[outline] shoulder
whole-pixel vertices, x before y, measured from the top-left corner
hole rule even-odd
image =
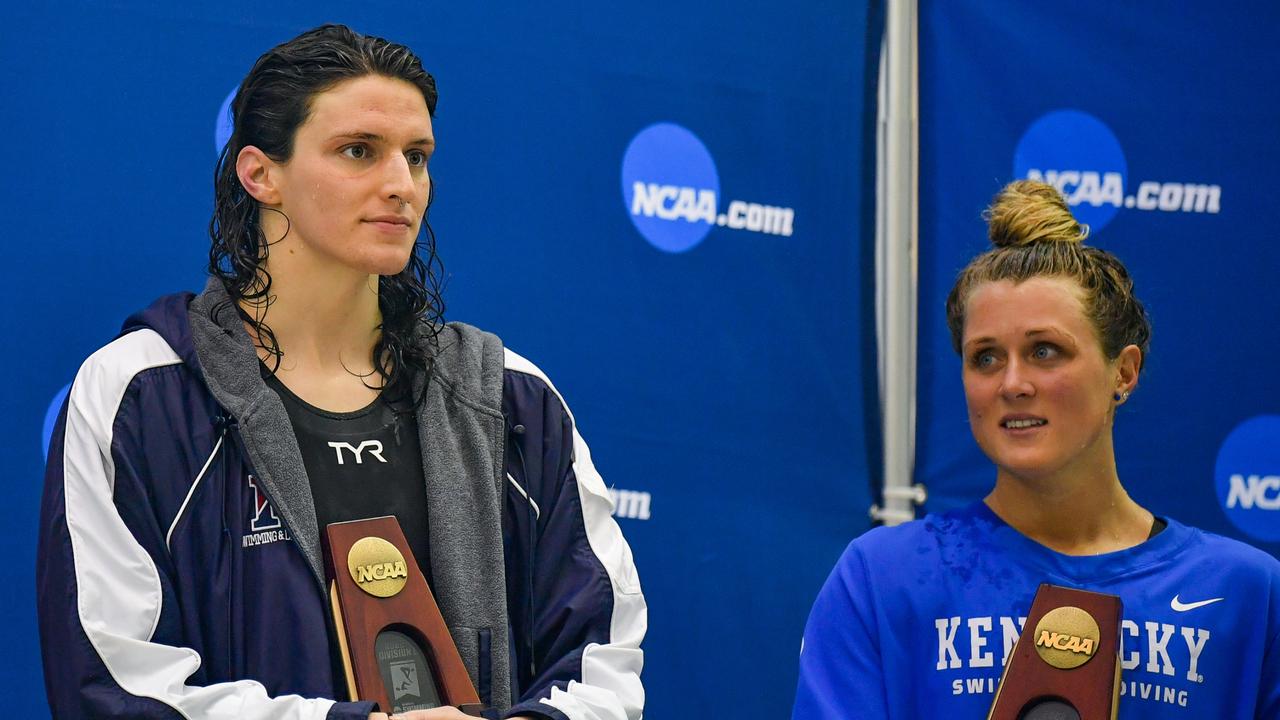
[[[851,595],[885,589],[922,572],[929,572],[934,563],[931,559],[936,557],[924,520],[915,520],[900,525],[875,527],[852,540],[846,547],[832,571],[831,579]]]
[[[891,527],[885,526],[873,528],[854,540],[849,546],[870,557],[881,557],[894,554],[917,547],[923,542],[927,542],[934,535],[930,531],[931,518],[923,518]]]
[[[849,543],[832,573],[832,581],[844,587],[850,597],[887,598],[895,613],[906,609],[943,601],[948,591],[941,589],[957,579],[980,581],[992,564],[1003,565],[998,548],[993,547],[992,534],[984,524],[982,515],[969,507],[937,514],[892,527],[876,527],[864,533]]]
[[[501,350],[503,341],[495,334],[463,322],[454,321],[441,326],[437,338],[441,358],[478,360]]]
[[[1255,623],[1260,613],[1267,619],[1252,627],[1251,631],[1264,633],[1273,645],[1280,641],[1280,559],[1244,542],[1198,529],[1184,526],[1169,519],[1170,527],[1187,533],[1189,538],[1164,566],[1164,583],[1175,591],[1174,598],[1213,597],[1228,600],[1222,605],[1235,607],[1239,616]],[[1190,595],[1180,594],[1193,590]]]
[[[531,386],[543,388],[563,402],[563,398],[545,372],[526,357],[508,347],[504,347],[502,359],[504,376],[508,383],[515,382],[523,382],[531,384]]]
[[[447,368],[483,368],[501,362],[503,343],[497,335],[462,322],[450,322],[441,327],[435,337],[436,351],[435,360]]]
[[[503,376],[503,343],[497,335],[461,322],[451,322],[439,327],[432,342],[430,329],[423,325],[420,336],[422,343],[431,343],[432,371],[454,394],[462,396],[471,402],[496,412],[501,397]]]
[[[834,566],[816,600],[810,620],[810,631],[815,627],[813,623],[833,623],[837,628],[846,625],[851,617],[861,618],[864,631],[874,634],[874,627],[886,613],[905,621],[910,604],[900,598],[914,597],[919,588],[929,586],[920,584],[922,578],[927,581],[934,574],[936,553],[929,548],[924,520],[916,520],[901,525],[872,528],[850,542]]]
[[[1280,560],[1258,548],[1241,541],[1196,528],[1183,525],[1172,519],[1168,519],[1170,526],[1180,532],[1186,533],[1188,540],[1181,548],[1176,558],[1177,564],[1187,568],[1212,568],[1214,576],[1240,580],[1251,578],[1267,579],[1280,593]]]
[[[124,334],[92,353],[81,366],[80,374],[91,373],[103,379],[129,376],[150,368],[181,363],[181,358],[159,333],[152,329],[142,328]]]
[[[68,403],[75,417],[86,422],[100,434],[109,434],[109,428],[101,425],[105,422],[113,422],[129,389],[139,378],[155,374],[157,370],[182,365],[182,359],[158,333],[149,329],[140,329],[121,336],[90,355],[80,367],[70,393]]]
[[[974,511],[973,505],[934,514],[896,526],[873,528],[857,538],[851,543],[847,552],[855,552],[870,562],[878,563],[888,561],[912,563],[924,559],[935,559],[938,554],[957,545],[959,540],[983,535],[992,529],[983,524],[981,514]]]
[[[489,406],[500,405],[504,413],[523,415],[536,408],[539,413],[548,407],[572,421],[572,416],[563,397],[545,372],[530,360],[507,347],[497,335],[461,322],[451,322],[441,327],[438,337],[435,370],[454,392],[475,398]]]
[[[152,329],[138,329],[123,335],[90,355],[78,371],[67,400],[62,436],[57,453],[62,466],[91,467],[104,462],[109,469],[122,457],[137,467],[144,463],[154,469],[183,467],[192,437],[209,434],[214,410],[204,386],[164,338]],[[180,476],[158,470],[156,477]]]
[[[504,369],[509,373],[524,375],[537,379],[547,386],[551,385],[550,380],[542,370],[532,362],[509,348],[504,347]]]
[[[206,405],[207,391],[193,346],[188,315],[194,295],[185,292],[162,296],[124,321],[120,335],[90,355],[80,366],[68,396],[65,427],[69,442],[97,442],[103,450],[130,436],[136,440],[180,433],[200,414],[192,409]]]
[[[563,396],[545,372],[531,361],[508,348],[504,348],[504,409],[509,413],[517,416],[526,415],[530,412],[559,414],[572,423],[573,416]]]

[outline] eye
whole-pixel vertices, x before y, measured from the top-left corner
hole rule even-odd
[[[371,155],[369,148],[362,144],[353,144],[340,149],[340,153],[352,159],[359,160],[367,159]]]
[[[410,165],[416,167],[422,167],[426,165],[428,157],[426,153],[420,150],[412,150],[405,154]]]
[[[972,355],[970,359],[971,366],[979,370],[989,369],[996,364],[996,355],[989,349],[987,350],[981,350]]]
[[[1055,345],[1048,343],[1040,343],[1035,346],[1032,353],[1032,357],[1038,360],[1051,360],[1057,358],[1061,353],[1060,349]]]

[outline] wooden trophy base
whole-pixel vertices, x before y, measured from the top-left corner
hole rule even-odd
[[[326,569],[330,582],[330,596],[350,698],[376,701],[383,712],[394,713],[452,705],[468,715],[480,717],[482,707],[438,607],[394,516],[330,524],[326,529]]]
[[[1122,604],[1116,596],[1042,584],[1037,593],[1025,625],[1002,676],[988,720],[1115,720],[1120,688],[1119,638]]]

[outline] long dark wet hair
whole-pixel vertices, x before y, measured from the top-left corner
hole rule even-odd
[[[341,25],[323,25],[275,47],[261,56],[241,83],[231,105],[233,132],[221,152],[215,171],[214,210],[209,230],[211,239],[209,272],[224,284],[237,315],[257,332],[255,342],[278,363],[283,354],[263,312],[255,317],[246,312],[240,304],[270,308],[272,279],[264,264],[272,244],[281,240],[265,238],[260,221],[261,205],[243,188],[236,171],[236,161],[242,148],[253,145],[278,163],[291,159],[296,131],[309,118],[312,98],[345,80],[372,75],[408,81],[422,92],[430,115],[434,118],[438,96],[435,81],[408,47],[377,37],[363,35]],[[436,250],[434,234],[424,214],[421,233],[406,268],[398,274],[379,276],[379,304],[383,320],[372,354],[373,365],[383,387],[407,393],[413,372],[428,370],[431,346],[443,323],[444,304],[442,297],[443,267]],[[435,190],[432,182],[427,208],[432,204]],[[214,307],[215,316],[224,307]]]

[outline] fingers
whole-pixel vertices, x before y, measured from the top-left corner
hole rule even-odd
[[[389,720],[475,720],[470,716],[466,715],[454,707],[444,707],[428,710],[419,710],[401,713],[396,713],[389,716]]]

